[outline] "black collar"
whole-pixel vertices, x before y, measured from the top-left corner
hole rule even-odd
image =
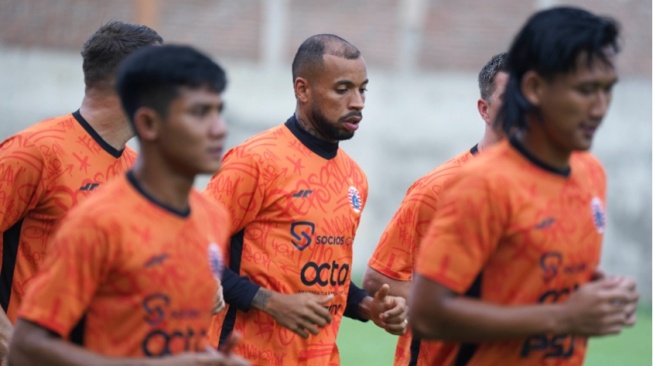
[[[79,110],[72,113],[73,116],[78,122],[86,131],[102,148],[104,150],[111,155],[116,158],[121,158],[124,149],[118,150],[113,147],[106,142],[81,115]]]
[[[515,136],[512,136],[509,141],[512,146],[528,160],[540,168],[552,173],[565,177],[565,178],[569,176],[571,172],[571,168],[561,169],[552,166],[544,162],[525,149],[522,144],[518,141]]]
[[[190,214],[190,207],[183,211],[178,210],[156,199],[146,192],[139,183],[136,179],[132,170],[127,172],[126,176],[130,184],[145,198],[152,203],[166,211],[172,214],[183,218],[187,218]]]
[[[310,134],[301,127],[294,114],[285,123],[285,125],[299,141],[313,152],[323,158],[329,160],[336,157],[338,149],[338,143],[334,143],[322,140]]]

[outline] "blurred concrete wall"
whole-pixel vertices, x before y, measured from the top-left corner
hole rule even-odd
[[[198,19],[193,23],[182,23],[166,5],[173,6],[168,0],[111,1],[79,0],[0,0],[0,108],[3,118],[0,128],[0,140],[41,119],[74,111],[84,95],[79,49],[85,38],[104,20],[117,19],[158,23],[168,41],[183,41],[208,50],[227,68],[230,82],[226,95],[227,105],[226,115],[230,126],[229,147],[237,144],[253,134],[282,122],[291,115],[295,107],[289,65],[293,52],[302,40],[316,32],[331,32],[344,35],[362,49],[368,63],[370,82],[363,123],[355,138],[342,144],[369,175],[370,194],[355,245],[355,269],[362,271],[381,233],[412,182],[453,155],[474,145],[482,135],[483,123],[476,110],[477,91],[476,72],[489,57],[508,45],[511,36],[533,9],[561,3],[556,1],[501,0],[491,6],[485,1],[413,0],[347,1],[319,2],[292,0],[187,1],[182,16]],[[615,88],[611,109],[595,141],[593,152],[604,162],[608,175],[608,228],[604,243],[603,267],[609,272],[636,276],[649,303],[651,292],[652,197],[651,192],[651,4],[643,1],[611,0],[579,3],[602,7],[604,13],[624,16],[625,47],[620,64],[621,81]],[[219,14],[215,27],[225,32],[224,22],[239,30],[217,47],[211,29],[211,17],[208,8]],[[161,13],[156,16],[145,10],[133,10],[133,4],[148,5],[158,4]],[[89,22],[85,8],[95,5],[102,19]],[[357,32],[354,15],[367,17],[375,21],[364,23]],[[29,7],[48,4],[62,9],[43,15],[43,9]],[[493,11],[504,18],[488,18],[488,25],[481,25],[482,15]],[[255,28],[256,38],[244,31],[239,22]],[[16,19],[30,19],[32,13],[37,19],[28,24],[19,25]],[[333,3],[358,4],[352,11]],[[51,14],[57,14],[68,21],[60,25]],[[208,178],[197,180],[197,186],[202,189]],[[631,14],[633,6],[646,16]],[[375,23],[384,37],[375,36]],[[78,37],[76,28],[84,28],[84,34]],[[319,19],[314,17],[320,12],[328,16]],[[255,11],[256,17],[247,17],[248,11]],[[191,32],[199,24],[201,32]],[[346,19],[347,27],[337,26]]]

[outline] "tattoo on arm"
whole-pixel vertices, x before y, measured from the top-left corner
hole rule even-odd
[[[252,307],[259,309],[264,309],[266,306],[271,296],[271,293],[263,288],[259,288],[259,290],[258,290],[253,298],[251,303]]]

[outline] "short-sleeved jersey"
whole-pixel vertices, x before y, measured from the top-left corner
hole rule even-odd
[[[409,188],[399,208],[382,234],[378,244],[368,263],[369,267],[390,278],[400,281],[411,281],[419,245],[431,222],[435,213],[440,193],[454,175],[458,173],[459,169],[469,161],[478,150],[476,145],[473,148],[457,155],[431,171],[413,183]],[[418,339],[414,339],[409,329],[405,334],[398,338],[395,356],[395,366],[415,365],[431,365],[429,355],[435,353],[444,345],[440,342],[422,342]]]
[[[210,335],[214,345],[220,335],[238,331],[243,337],[235,352],[257,365],[339,365],[336,336],[346,305],[352,267],[352,245],[368,192],[367,179],[360,167],[337,145],[318,140],[300,128],[294,116],[284,124],[258,134],[225,154],[220,172],[211,179],[204,193],[224,203],[232,218],[232,239],[230,243],[230,268],[265,288],[285,294],[307,292],[323,295],[333,294],[335,298],[327,305],[333,320],[317,335],[304,339],[280,325],[270,315],[252,308],[247,313],[230,307],[224,319],[216,317]]]
[[[599,264],[605,221],[605,208],[606,178],[601,164],[589,153],[573,153],[570,162],[570,170],[563,172],[547,166],[529,153],[514,140],[503,142],[465,166],[442,196],[435,218],[420,247],[420,254],[416,264],[416,273],[461,294],[474,287],[477,296],[483,301],[509,306],[562,302],[579,286],[589,281]],[[581,365],[585,356],[587,339],[581,336],[540,334],[523,339],[460,345],[460,350],[439,364],[446,365],[461,364],[472,365]]]
[[[0,230],[2,234],[2,266],[0,276],[0,303],[11,321],[15,320],[17,310],[31,280],[46,256],[48,243],[56,225],[66,212],[111,178],[122,175],[132,166],[136,156],[135,152],[129,148],[119,151],[107,144],[82,117],[78,112],[42,121],[11,137],[0,144]]]
[[[129,173],[128,178],[117,178],[70,211],[53,237],[51,254],[29,288],[17,315],[50,330],[94,352],[107,356],[134,357],[155,357],[189,351],[204,351],[213,302],[224,263],[230,222],[226,210],[194,190],[189,197],[190,210],[186,212],[175,211],[147,195]]]

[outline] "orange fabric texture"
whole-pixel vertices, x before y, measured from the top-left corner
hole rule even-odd
[[[280,125],[251,138],[225,155],[220,173],[214,176],[208,185],[205,193],[223,203],[230,212],[232,219],[232,236],[242,231],[242,250],[239,254],[232,239],[230,251],[241,258],[240,273],[265,288],[285,294],[307,292],[323,295],[334,294],[334,299],[327,305],[333,319],[318,335],[304,339],[280,325],[270,316],[259,310],[251,309],[247,312],[236,311],[233,330],[242,334],[242,340],[234,352],[250,360],[255,365],[339,365],[336,337],[346,304],[352,268],[352,246],[368,191],[367,181],[362,169],[340,148],[334,158],[326,159],[304,145],[285,125]],[[213,344],[217,343],[223,324],[224,313],[216,317],[210,334]]]
[[[193,190],[190,197],[190,213],[186,216],[171,211],[147,198],[125,178],[115,180],[69,212],[53,239],[52,254],[29,288],[19,312],[19,317],[40,325],[92,351],[109,356],[134,357],[153,357],[189,351],[204,351],[214,298],[224,262],[229,223],[227,211]],[[81,323],[81,339],[72,338],[70,331]]]
[[[411,281],[419,245],[429,226],[435,214],[438,200],[441,192],[446,186],[448,182],[473,156],[470,151],[466,151],[447,161],[413,183],[409,188],[401,204],[382,234],[378,244],[368,263],[369,267],[390,278],[400,281]],[[399,337],[395,354],[395,366],[408,365],[411,360],[411,343],[413,338],[409,329],[405,334]],[[431,365],[432,363],[428,356],[437,351],[443,344],[439,342],[428,342],[424,341],[420,343],[418,365]]]
[[[121,151],[114,150],[99,137],[77,112],[43,121],[5,140],[0,146],[0,230],[2,234],[2,252],[8,257],[3,259],[2,272],[0,276],[0,297],[11,322],[15,321],[16,313],[28,286],[47,255],[50,238],[59,221],[69,209],[85,199],[88,195],[113,177],[123,175],[133,164],[137,154],[128,147]]]
[[[433,222],[421,245],[416,267],[418,274],[443,285],[458,293],[465,293],[480,274],[480,298],[484,301],[509,306],[564,301],[575,288],[589,281],[599,263],[605,220],[604,206],[606,189],[605,174],[599,162],[590,153],[574,153],[570,159],[571,173],[567,177],[550,171],[528,159],[505,140],[465,166],[443,195]],[[577,336],[540,334],[523,339],[478,344],[468,365],[581,365],[586,351],[586,338]],[[450,356],[444,365],[453,364]]]

